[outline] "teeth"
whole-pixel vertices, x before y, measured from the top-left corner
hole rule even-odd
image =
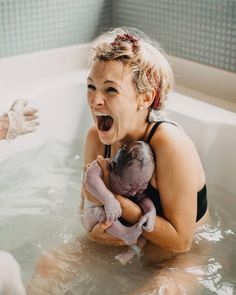
[[[93,113],[97,116],[110,116],[110,115],[105,113],[99,112],[95,112]]]

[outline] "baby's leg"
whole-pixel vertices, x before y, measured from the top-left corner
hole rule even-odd
[[[134,256],[138,256],[139,257],[142,250],[145,245],[147,240],[140,236],[138,240],[138,241],[137,245],[132,245],[126,250],[122,252],[115,256],[116,259],[123,265],[127,264],[126,263],[131,261],[134,257]]]
[[[91,231],[95,225],[99,222],[100,222],[104,221],[106,216],[103,207],[96,206],[98,207],[93,207],[86,210],[85,211],[83,216],[83,220],[84,226],[85,226],[87,230]]]
[[[0,252],[0,295],[26,295],[25,290],[21,279],[20,268],[18,264],[11,254],[7,252],[1,251]]]
[[[136,223],[135,225],[134,225],[130,227],[124,226],[121,222],[117,220],[105,231],[112,235],[121,239],[128,245],[131,245],[136,243],[138,238],[142,233],[142,229],[139,229]]]

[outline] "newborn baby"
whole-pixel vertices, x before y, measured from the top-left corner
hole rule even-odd
[[[90,232],[97,222],[102,222],[106,220],[114,222],[107,230],[108,233],[123,240],[128,245],[135,243],[141,234],[143,229],[147,231],[152,231],[154,227],[156,212],[153,202],[145,195],[145,191],[153,174],[155,165],[153,154],[148,144],[142,141],[136,141],[123,145],[117,152],[113,159],[107,159],[109,168],[109,178],[110,190],[107,188],[102,179],[102,169],[95,159],[87,169],[85,175],[85,184],[89,193],[96,197],[92,200],[85,199],[84,209],[84,225]],[[119,203],[112,192],[128,197],[141,207],[143,214],[138,223],[130,227],[122,224],[118,219],[121,215],[122,211]]]
[[[21,279],[20,268],[18,264],[11,254],[7,252],[1,251],[0,252],[0,295],[26,295],[25,290]]]

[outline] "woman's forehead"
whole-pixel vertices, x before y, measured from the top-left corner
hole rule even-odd
[[[116,61],[112,60],[108,61],[104,61],[96,60],[93,64],[90,71],[88,79],[89,79],[93,81],[100,81],[104,83],[107,82],[122,83],[130,81],[131,83],[132,79],[133,75],[132,76],[132,71],[129,66],[120,61]]]

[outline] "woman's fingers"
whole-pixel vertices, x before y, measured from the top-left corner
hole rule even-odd
[[[107,166],[106,161],[103,156],[99,155],[97,156],[97,160],[102,169],[106,170]]]
[[[107,221],[105,222],[96,224],[93,229],[90,233],[90,237],[91,239],[100,243],[112,245],[117,246],[121,246],[126,244],[121,240],[105,232],[107,229],[107,228],[111,226],[112,224],[112,223]]]
[[[106,186],[109,187],[109,174],[107,164],[107,160],[102,157],[104,156],[98,155],[97,157],[97,161],[102,169],[103,175],[103,180]]]

